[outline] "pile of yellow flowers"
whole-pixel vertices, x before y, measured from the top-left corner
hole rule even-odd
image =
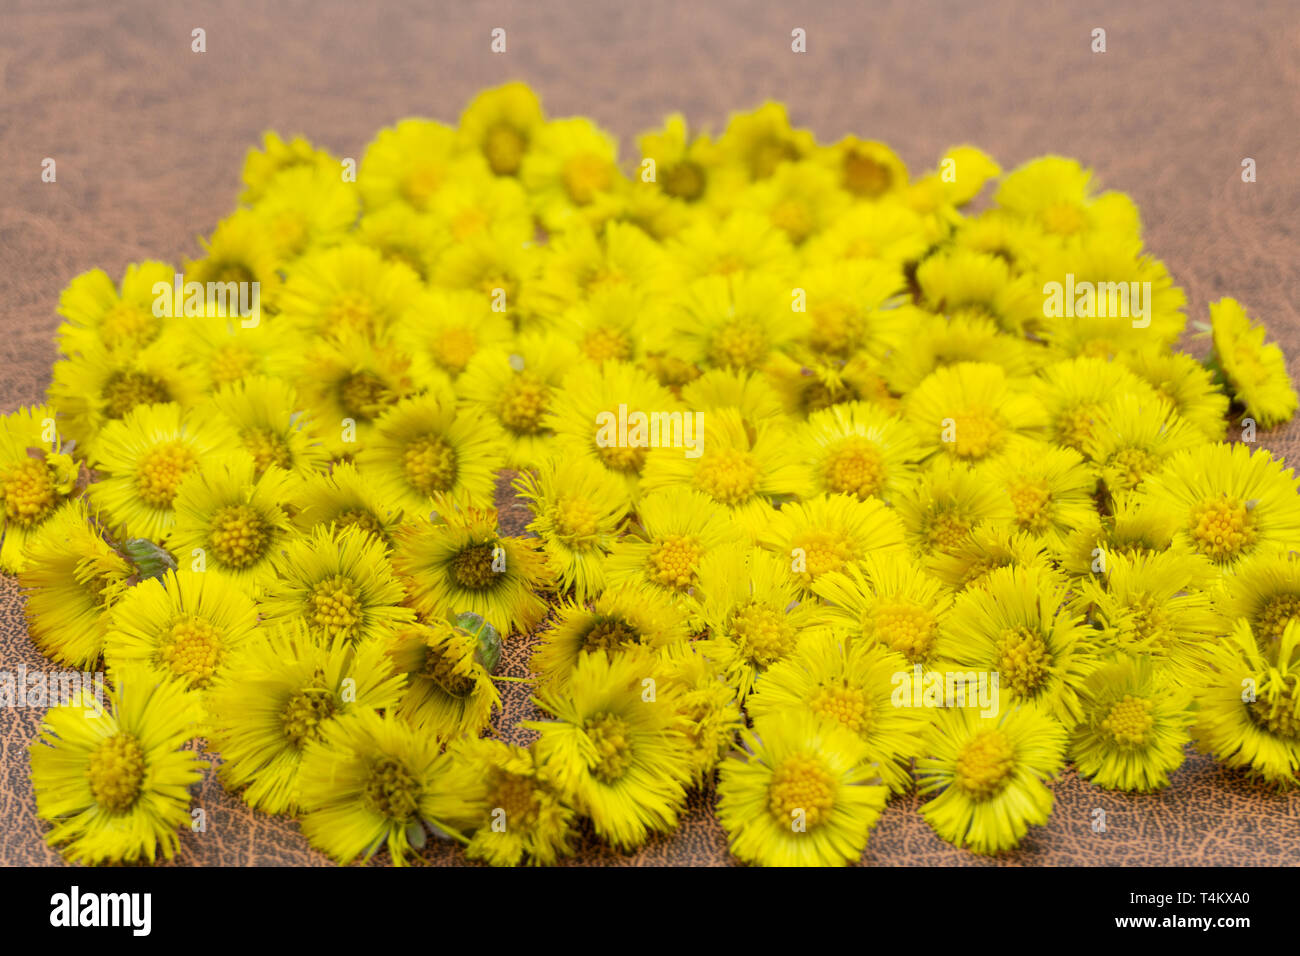
[[[1167,786],[1190,744],[1278,786],[1300,782],[1300,499],[1295,475],[1255,441],[1298,407],[1281,351],[1231,298],[1210,306],[1208,362],[1174,350],[1186,326],[1184,293],[1143,246],[1138,209],[1125,194],[1097,191],[1078,161],[1048,155],[1006,174],[978,148],[958,146],[917,179],[885,144],[851,136],[822,146],[775,102],[731,118],[721,136],[692,135],[679,114],[639,139],[641,159],[620,165],[617,140],[585,118],[550,119],[524,84],[483,91],[453,126],[410,118],[380,132],[358,162],[270,133],[246,158],[240,204],[181,269],[156,261],[76,277],[60,298],[59,357],[45,404],[7,415],[0,438],[0,562],[24,587],[32,641],[60,667],[106,671],[111,689],[53,705],[31,750],[32,785],[49,840],[77,862],[149,861],[174,855],[208,748],[224,785],[258,811],[295,817],[309,843],[343,864],[386,850],[399,865],[437,834],[490,864],[551,863],[574,852],[581,826],[622,850],[674,829],[692,788],[712,795],[736,858],[759,864],[841,864],[859,859],[886,800],[917,786],[923,816],[942,838],[981,854],[1008,850],[1051,813],[1050,781],[1068,762],[1096,786],[1143,792]],[[536,714],[527,748],[501,740],[501,647],[528,649]],[[529,535],[503,534],[492,502],[502,480],[530,507]],[[992,202],[979,214],[962,212],[993,179]]]

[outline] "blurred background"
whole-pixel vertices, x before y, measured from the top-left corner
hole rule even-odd
[[[1300,378],[1300,10],[1295,2],[1076,3],[1010,0],[989,4],[904,0],[810,3],[656,0],[639,3],[531,2],[237,2],[92,4],[51,0],[4,0],[0,26],[0,414],[41,399],[50,376],[58,294],[75,275],[98,266],[117,278],[127,264],[147,257],[178,262],[199,254],[198,238],[234,209],[245,152],[269,129],[304,136],[341,156],[359,158],[377,130],[412,114],[454,123],[470,97],[484,87],[519,78],[534,86],[550,116],[585,114],[620,137],[629,166],[638,134],[680,110],[692,126],[721,132],[729,113],[775,98],[787,103],[792,122],[831,142],[848,132],[889,142],[916,174],[932,168],[947,147],[970,141],[1010,169],[1035,156],[1059,151],[1093,167],[1100,186],[1129,192],[1141,209],[1147,246],[1187,292],[1189,320],[1206,321],[1208,301],[1228,294],[1240,300],[1286,349],[1293,378]],[[1180,769],[1168,794],[1143,798],[1101,793],[1066,775],[1051,824],[1003,863],[1245,863],[1295,861],[1300,798],[1260,792],[1202,758]],[[320,863],[291,825],[253,817],[209,779],[198,798],[209,809],[210,833],[185,836],[181,863]],[[41,842],[27,777],[26,751],[40,713],[0,711],[0,863],[59,861]],[[984,863],[937,840],[903,798],[892,804],[872,838],[866,860],[875,863]],[[725,863],[725,838],[706,809],[696,808],[680,831],[627,858],[588,846],[583,861]],[[14,581],[0,577],[0,660],[39,668],[43,662],[26,638]],[[1287,458],[1300,444],[1295,424],[1260,440]],[[1104,839],[1087,829],[1094,806],[1105,807],[1112,826]],[[507,53],[490,53],[490,33],[506,28]],[[57,183],[40,182],[44,157],[57,161]],[[791,53],[791,30],[806,30],[807,53]],[[191,30],[206,30],[206,53],[191,52]],[[1241,182],[1241,161],[1256,160],[1257,182]],[[1106,53],[1092,53],[1092,30],[1106,30]],[[430,862],[456,862],[459,856],[435,850]]]

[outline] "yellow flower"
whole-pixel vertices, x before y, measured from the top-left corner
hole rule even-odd
[[[432,286],[476,293],[485,298],[494,310],[509,317],[517,328],[530,320],[530,296],[542,259],[538,246],[506,231],[490,228],[450,247],[439,259],[430,281]]]
[[[342,715],[356,709],[395,707],[402,692],[402,677],[394,674],[381,641],[321,643],[300,621],[290,625],[263,628],[247,643],[238,661],[212,690],[208,698],[211,744],[223,756],[219,774],[226,787],[238,791],[249,806],[270,814],[295,812],[298,806],[299,774],[306,743],[320,740],[327,727]]]
[[[935,170],[908,184],[902,192],[901,200],[910,208],[921,216],[923,235],[932,242],[946,239],[954,227],[963,220],[959,207],[967,204],[980,192],[987,181],[1000,173],[1000,168],[994,160],[977,148],[969,146],[958,146],[947,150]]]
[[[744,752],[722,763],[718,788],[718,818],[728,832],[730,852],[744,862],[770,866],[841,866],[859,860],[886,800],[888,789],[877,784],[867,744],[856,734],[834,720],[816,718],[803,710],[770,713],[742,735]]]
[[[545,116],[537,95],[523,82],[511,82],[479,92],[461,114],[459,125],[460,140],[467,146],[482,155],[494,175],[501,176],[517,176],[534,138],[545,123]]]
[[[576,815],[565,803],[538,762],[533,748],[525,749],[492,738],[461,742],[452,753],[477,771],[483,786],[482,802],[486,810],[465,850],[468,858],[483,860],[494,866],[513,866],[525,861],[531,865],[553,865],[562,857],[571,855]]]
[[[449,184],[430,201],[428,214],[440,227],[441,248],[428,251],[438,257],[450,247],[475,237],[494,234],[512,238],[524,244],[534,237],[535,230],[526,192],[514,179],[473,177]]]
[[[665,646],[663,656],[665,680],[676,692],[674,698],[678,713],[684,718],[689,757],[694,770],[693,785],[701,789],[711,782],[718,764],[735,745],[737,735],[745,725],[735,688],[724,680],[718,665],[704,656],[699,642],[681,642]]]
[[[259,475],[272,465],[301,477],[308,477],[324,468],[328,460],[315,424],[305,412],[292,386],[280,379],[256,376],[241,379],[219,389],[210,400],[210,405],[239,435],[243,448],[252,456]]]
[[[684,414],[681,404],[668,390],[658,385],[648,373],[628,363],[611,361],[599,367],[579,366],[566,375],[552,396],[544,425],[556,434],[555,455],[578,455],[588,458],[625,483],[630,495],[636,497],[639,477],[646,463],[649,448],[631,441],[610,443],[602,441],[601,421],[608,417],[617,422],[625,417],[630,422],[637,413],[648,416],[655,413]]]
[[[1069,728],[1080,718],[1079,689],[1096,665],[1096,655],[1082,618],[1063,608],[1066,591],[1055,576],[1030,569],[1008,567],[990,573],[983,588],[965,590],[954,602],[948,621],[948,654],[957,667],[999,674],[1000,687],[1012,702],[1031,702]]]
[[[1014,705],[1004,699],[996,717],[985,717],[977,708],[965,707],[939,710],[922,749],[927,755],[917,762],[919,790],[923,795],[936,794],[919,808],[922,815],[940,836],[957,846],[982,854],[993,854],[1014,848],[1028,831],[1029,825],[1045,825],[1050,815],[1054,796],[1045,782],[1061,771],[1067,734],[1060,724],[1031,704]]]
[[[355,333],[371,341],[380,342],[412,303],[420,289],[419,277],[403,264],[384,261],[377,251],[357,243],[317,251],[295,264],[280,301],[281,316],[277,319],[304,339],[337,337],[341,333]]]
[[[423,280],[428,281],[450,243],[448,224],[431,213],[419,211],[404,203],[392,203],[362,214],[354,237],[362,244],[379,252],[386,262],[406,265]]]
[[[767,379],[781,396],[790,416],[800,420],[834,405],[860,401],[872,403],[891,413],[898,412],[899,404],[886,381],[883,360],[876,359],[864,352],[858,352],[846,360],[822,359],[805,355],[799,360],[783,353],[774,353],[764,369]]]
[[[1048,358],[1047,351],[1030,340],[1001,330],[993,319],[967,313],[948,318],[905,304],[894,310],[892,327],[887,334],[890,344],[883,370],[891,389],[903,393],[911,392],[930,375],[940,369],[963,363],[976,363],[999,366],[1010,379],[1018,379],[1034,374]]]
[[[1058,156],[1046,156],[1030,161],[1008,174],[999,186],[994,200],[999,206],[1031,221],[1046,234],[1060,240],[1100,232],[1110,239],[1136,238],[1140,227],[1138,209],[1124,193],[1108,192],[1094,197],[1091,183],[1092,171],[1074,160]]]
[[[756,724],[800,712],[839,725],[857,735],[865,745],[866,758],[889,791],[900,792],[911,785],[910,763],[920,752],[920,741],[931,717],[925,708],[897,706],[894,697],[900,678],[911,679],[911,665],[900,655],[882,644],[846,641],[832,632],[821,632],[804,640],[795,654],[766,671],[745,706]]]
[[[819,492],[851,495],[861,500],[876,498],[888,502],[917,477],[922,454],[915,436],[902,420],[877,406],[863,402],[847,402],[812,413],[795,434],[796,448],[810,467]]]
[[[547,326],[567,341],[577,344],[582,357],[597,365],[612,361],[638,363],[644,359],[647,349],[655,339],[656,326],[661,323],[667,308],[661,299],[629,284],[619,284],[605,289],[590,299],[570,305]]]
[[[255,594],[270,576],[272,565],[294,533],[282,505],[296,483],[292,475],[273,465],[257,476],[253,457],[241,452],[220,458],[210,458],[183,479],[175,499],[176,521],[167,541],[176,554],[204,573],[228,576],[240,586]]]
[[[801,247],[804,262],[811,264],[848,260],[870,263],[878,262],[902,279],[904,263],[919,261],[929,244],[921,217],[897,198],[871,203],[863,203],[852,206]],[[737,211],[727,222],[738,217],[752,215]]]
[[[1075,579],[1105,572],[1105,563],[1109,554],[1148,555],[1165,551],[1186,555],[1193,550],[1184,542],[1174,542],[1179,517],[1170,511],[1143,501],[1139,495],[1131,494],[1113,494],[1110,504],[1112,513],[1108,515],[1094,515],[1081,527],[1070,534],[1064,546],[1055,556],[1063,572]]]
[[[1300,566],[1293,552],[1279,551],[1273,553],[1261,552],[1241,562],[1231,577],[1225,577],[1223,591],[1217,598],[1217,608],[1223,619],[1222,630],[1230,630],[1232,623],[1239,619],[1247,620],[1263,651],[1274,648],[1284,635],[1287,625],[1294,621],[1300,622]]]
[[[626,483],[589,458],[550,455],[542,459],[534,472],[524,472],[515,481],[514,487],[519,496],[531,504],[533,518],[527,528],[542,538],[543,547],[563,591],[572,592],[578,601],[585,601],[604,591],[606,558],[631,507]]]
[[[556,236],[548,243],[545,266],[532,289],[531,306],[543,320],[557,320],[567,308],[587,302],[600,309],[605,298],[623,296],[619,301],[626,302],[626,293],[640,293],[652,299],[669,295],[677,286],[674,264],[659,244],[634,225],[614,222],[607,225],[600,235],[585,227],[574,228]]]
[[[1099,420],[1103,407],[1117,396],[1131,394],[1142,400],[1144,405],[1155,403],[1154,390],[1120,363],[1096,357],[1082,357],[1055,363],[1044,368],[1034,385],[1035,393],[1046,409],[1048,418],[1047,436],[1052,442],[1083,452],[1088,442],[1100,433]]]
[[[793,654],[813,620],[817,606],[801,598],[799,583],[784,557],[758,548],[730,545],[704,556],[699,569],[699,585],[693,597],[700,618],[707,627],[709,636],[695,644],[706,658],[715,661],[742,701],[748,696],[762,674]]]
[[[1214,346],[1213,359],[1231,387],[1236,400],[1245,406],[1246,415],[1255,418],[1262,428],[1271,428],[1292,419],[1300,400],[1287,372],[1286,361],[1281,349],[1276,343],[1266,343],[1264,326],[1253,323],[1243,307],[1233,298],[1224,298],[1210,305],[1211,329]]]
[[[1123,352],[1154,347],[1168,349],[1177,343],[1186,325],[1186,296],[1160,261],[1143,253],[1140,238],[1112,233],[1093,233],[1057,248],[1047,250],[1037,269],[1039,287],[1044,293],[1044,310],[1057,312],[1046,320],[1045,339],[1063,356],[1113,357]],[[1048,284],[1056,283],[1060,290],[1059,310],[1048,308],[1056,288]],[[1073,289],[1074,302],[1069,301]]]
[[[1148,792],[1168,786],[1168,775],[1182,765],[1194,715],[1187,689],[1157,671],[1145,658],[1116,658],[1094,674],[1083,690],[1083,717],[1072,733],[1069,752],[1079,772],[1099,786],[1129,791]]]
[[[156,673],[179,680],[187,689],[204,690],[231,667],[242,647],[255,632],[258,611],[252,601],[228,579],[217,575],[185,570],[166,572],[163,576],[144,580],[128,591],[112,608],[109,629],[105,639],[104,659],[115,674],[139,662]]]
[[[300,482],[290,498],[291,520],[295,528],[306,536],[319,529],[336,527],[340,530],[354,526],[380,540],[386,549],[391,549],[395,531],[402,519],[402,510],[375,490],[360,474],[352,463],[341,462],[334,465],[329,473],[316,473]]]
[[[947,631],[953,603],[952,596],[939,581],[922,571],[903,556],[889,555],[869,555],[856,566],[824,575],[814,584],[813,591],[828,603],[812,610],[813,622],[848,636],[853,647],[859,644],[879,644],[899,655],[908,665],[931,664],[949,655]]]
[[[148,345],[159,337],[170,320],[154,311],[156,296],[152,288],[157,282],[166,283],[170,298],[175,271],[171,265],[154,261],[128,265],[119,288],[103,270],[95,269],[77,276],[60,295],[58,310],[65,320],[58,330],[60,349],[64,354],[73,355],[86,341],[97,341],[111,351],[129,351]]]
[[[500,710],[501,699],[479,649],[477,636],[447,620],[432,619],[429,624],[411,624],[398,630],[388,642],[388,651],[393,667],[407,678],[407,686],[395,711],[423,732],[447,741],[466,735],[476,737],[488,727],[494,711]]]
[[[927,571],[956,592],[964,591],[968,588],[983,588],[987,582],[989,573],[1001,567],[1034,567],[1041,571],[1047,571],[1054,566],[1044,542],[1021,531],[1013,531],[1006,522],[983,522],[978,524],[949,551],[936,550],[924,556],[922,562]],[[1089,549],[1088,560],[1093,559]]]
[[[302,831],[311,844],[345,866],[358,858],[367,860],[386,845],[394,866],[404,866],[410,853],[424,845],[429,828],[465,842],[461,830],[475,825],[485,812],[481,799],[475,799],[477,768],[440,751],[440,742],[390,714],[381,716],[371,708],[358,708],[327,723],[320,740],[309,739],[304,748],[299,774]]]
[[[1085,441],[1084,450],[1108,493],[1132,491],[1140,487],[1147,476],[1162,467],[1167,460],[1178,453],[1207,443],[1204,433],[1182,419],[1164,399],[1150,402],[1130,393],[1117,396],[1101,408],[1097,420],[1097,427]]]
[[[288,169],[303,167],[328,171],[341,180],[341,163],[327,151],[314,146],[302,136],[296,136],[287,143],[275,132],[268,131],[263,134],[263,149],[251,148],[247,152],[243,169],[243,181],[246,187],[240,201],[251,204],[258,200],[276,175]]]
[[[1013,386],[999,365],[963,362],[938,369],[923,381],[905,400],[905,415],[913,425],[924,449],[938,452],[950,459],[972,463],[995,460],[1025,445],[1024,439],[1039,435],[1046,421],[1042,406],[1033,396]]]
[[[504,314],[493,311],[488,297],[470,291],[433,289],[420,294],[402,317],[394,331],[394,339],[412,358],[412,376],[423,384],[439,381],[442,376],[459,377],[477,354],[486,349],[508,349],[513,335],[513,327]]]
[[[1051,549],[1061,547],[1067,535],[1095,514],[1094,495],[1097,483],[1095,475],[1077,451],[1040,443],[1023,445],[998,461],[981,466],[981,473],[1006,491],[1013,508],[1012,527],[1043,539]]]
[[[504,437],[494,420],[471,408],[457,409],[447,394],[428,393],[400,401],[375,422],[371,438],[357,456],[357,469],[385,499],[400,507],[411,517],[429,515],[443,495],[483,505],[492,502],[495,472],[505,464]]]
[[[749,208],[763,212],[774,226],[782,230],[794,246],[799,246],[826,229],[851,203],[851,196],[839,186],[835,175],[814,161],[782,163],[770,176],[750,187],[738,200]]]
[[[338,165],[321,167],[305,165],[288,168],[275,174],[266,185],[264,195],[252,205],[255,216],[264,224],[280,261],[289,263],[316,249],[335,245],[343,241],[356,222],[360,203],[353,185],[343,180]]]
[[[1212,564],[1202,556],[1165,551],[1148,554],[1108,554],[1104,574],[1095,574],[1083,579],[1073,606],[1086,612],[1099,630],[1091,633],[1088,641],[1101,651],[1116,650],[1131,654],[1147,654],[1181,683],[1194,682],[1206,666],[1206,656],[1223,629],[1213,607],[1208,587],[1218,577]]]
[[[1229,400],[1214,383],[1212,372],[1193,357],[1182,352],[1166,352],[1152,347],[1140,351],[1121,354],[1120,361],[1154,389],[1163,398],[1169,402],[1180,417],[1198,430],[1208,441],[1222,441],[1225,436]]]
[[[565,690],[543,688],[534,701],[554,719],[523,724],[540,734],[533,747],[538,762],[573,807],[590,818],[597,835],[620,849],[635,849],[653,833],[674,829],[693,770],[682,718],[675,705],[678,691],[663,679],[649,655],[630,653],[617,655],[612,659],[600,653],[580,657]]]
[[[761,535],[760,544],[790,563],[790,569],[805,594],[809,594],[820,576],[831,572],[842,571],[866,558],[870,553],[901,556],[906,554],[903,525],[896,513],[874,498],[860,500],[844,495],[820,495],[804,501],[785,503]]]
[[[1048,236],[1031,220],[1026,220],[1006,209],[993,208],[973,217],[965,218],[958,224],[951,237],[952,247],[993,255],[1007,263],[1012,275],[1029,275],[1054,240]]]
[[[1245,770],[1278,788],[1295,787],[1300,777],[1300,626],[1288,625],[1280,639],[1265,652],[1247,622],[1239,619],[1230,634],[1214,646],[1209,668],[1203,675],[1196,694],[1197,721],[1193,728],[1193,738],[1200,751],[1212,754],[1227,767]]]
[[[629,533],[614,543],[606,567],[606,582],[609,587],[633,581],[648,594],[674,601],[684,597],[696,583],[701,561],[712,550],[741,540],[743,533],[715,503],[700,491],[682,487],[670,487],[647,495],[638,503],[636,519]]]
[[[906,286],[901,272],[885,264],[858,260],[833,260],[812,265],[799,274],[797,287],[806,295],[807,333],[806,345],[816,355],[846,360],[861,349],[877,357],[884,357],[896,335],[902,334],[898,298]]]
[[[689,409],[707,414],[723,409],[734,409],[740,413],[747,434],[756,434],[760,425],[782,420],[786,414],[781,397],[760,373],[725,368],[708,370],[681,387],[681,400]]]
[[[338,641],[357,643],[386,636],[392,628],[413,623],[416,614],[403,604],[405,594],[390,565],[382,542],[355,526],[340,529],[335,526],[315,530],[310,537],[296,537],[274,558],[276,577],[268,583],[259,603],[264,623],[304,623],[314,638],[324,645]]]
[[[87,670],[100,658],[112,606],[128,589],[137,570],[104,538],[92,523],[85,498],[69,500],[30,538],[26,551],[26,563],[18,578],[26,598],[25,607],[28,630],[33,642],[45,655],[66,666]]]
[[[107,707],[88,689],[69,702],[50,708],[42,723],[41,734],[30,746],[32,782],[39,817],[53,824],[45,838],[75,864],[154,862],[159,855],[170,861],[179,846],[178,831],[191,823],[189,788],[201,779],[204,763],[188,745],[197,730],[194,702],[180,681],[162,679],[144,669],[124,667],[115,673]]]
[[[400,527],[392,557],[393,567],[406,585],[409,602],[426,619],[467,612],[480,615],[503,634],[531,630],[546,613],[546,605],[535,592],[551,577],[544,558],[530,539],[502,535],[498,529],[496,511],[451,506],[443,510],[436,524],[421,520]]]
[[[476,354],[456,383],[456,390],[463,406],[497,423],[496,432],[504,436],[507,466],[513,468],[533,467],[550,452],[553,434],[545,423],[554,394],[562,379],[577,361],[577,351],[572,343],[557,335],[532,332],[519,336],[509,348],[485,349]]]
[[[120,421],[110,421],[94,444],[90,462],[102,477],[89,488],[90,501],[102,511],[106,524],[124,534],[165,542],[176,522],[176,499],[183,480],[202,464],[227,455],[239,447],[239,437],[224,421],[213,415],[203,415],[198,409],[185,413],[174,403],[140,406]]]
[[[1177,517],[1175,541],[1228,568],[1251,554],[1280,547],[1293,550],[1300,539],[1300,488],[1292,471],[1265,449],[1253,450],[1246,444],[1205,445],[1182,452],[1168,461],[1162,469],[1147,478],[1139,500]]]
[[[816,158],[838,174],[840,187],[857,199],[870,202],[878,202],[899,193],[908,183],[908,172],[904,163],[892,149],[882,142],[865,140],[849,134],[827,149],[820,151]]]
[[[655,165],[655,182],[665,195],[685,203],[696,203],[709,194],[720,159],[718,148],[708,135],[690,136],[685,118],[678,112],[667,117],[659,130],[644,133],[637,139],[643,159],[653,160]]]
[[[658,652],[674,645],[684,644],[689,637],[685,615],[679,609],[639,590],[634,584],[626,584],[605,592],[597,597],[590,608],[576,603],[560,604],[554,624],[545,630],[530,663],[530,668],[546,686],[565,688],[581,659],[586,655],[603,653],[610,656],[640,649],[648,649]]]
[[[895,503],[897,514],[906,530],[910,546],[922,559],[937,553],[956,554],[965,544],[967,537],[983,522],[1009,522],[1014,513],[1007,491],[985,480],[969,466],[961,462],[949,463],[942,460],[921,476],[920,480],[900,493]]]
[[[787,235],[768,218],[754,211],[740,209],[720,223],[705,217],[691,223],[664,245],[686,283],[705,277],[725,277],[746,272],[792,277],[798,265],[798,258]]]
[[[79,467],[65,449],[55,427],[55,412],[46,406],[31,406],[0,418],[0,538],[0,569],[11,572],[22,571],[26,565],[28,545],[68,499],[81,477]]]
[[[196,403],[201,393],[199,377],[190,371],[188,358],[167,341],[160,339],[138,350],[111,352],[99,342],[88,343],[70,358],[56,361],[53,368],[53,379],[47,391],[48,400],[58,411],[59,429],[65,440],[76,442],[89,453],[100,431],[106,424],[121,420],[140,406],[171,403],[187,408]]]
[[[353,457],[370,445],[377,421],[417,390],[411,370],[411,358],[399,346],[374,346],[359,333],[343,333],[333,340],[319,341],[302,350],[291,364],[286,376],[295,387],[304,406],[319,425],[319,433],[327,451],[336,458]],[[453,399],[450,380],[431,378],[425,381],[429,395],[423,397],[449,406]]]
[[[254,377],[277,377],[289,374],[298,348],[297,339],[286,326],[265,313],[257,325],[245,328],[240,317],[218,314],[215,308],[201,317],[171,323],[163,333],[161,344],[171,355],[184,356],[186,374],[196,382],[198,392],[208,395],[220,388]]]
[[[770,177],[781,164],[799,160],[812,153],[816,145],[811,131],[791,129],[785,106],[769,100],[751,113],[733,113],[723,136],[719,139],[718,147],[727,162],[736,166],[751,180],[761,180]]]
[[[579,212],[603,194],[618,191],[628,185],[617,163],[618,145],[613,137],[584,117],[550,121],[540,128],[532,138],[519,174],[533,201],[535,214],[546,229],[556,233],[583,223]]]
[[[252,210],[240,209],[218,224],[210,238],[200,240],[205,254],[201,259],[186,262],[183,271],[185,284],[196,282],[206,286],[210,283],[257,283],[259,305],[275,309],[281,286],[280,270],[285,264],[285,251],[257,214]],[[239,292],[241,301],[244,294],[242,288]],[[251,301],[251,287],[248,292]]]
[[[460,151],[457,133],[450,127],[432,120],[408,118],[380,131],[366,149],[357,174],[357,185],[367,210],[376,210],[395,203],[404,204],[417,211],[427,211],[437,194],[451,183],[488,175],[487,164],[481,155]]]
[[[783,427],[762,422],[751,435],[738,410],[729,408],[700,414],[698,455],[692,456],[691,451],[663,446],[649,453],[640,486],[648,493],[667,487],[691,487],[703,493],[734,522],[756,537],[771,518],[775,502],[808,496],[815,491],[811,476]]]
[[[1014,275],[1005,260],[992,254],[958,248],[930,255],[916,268],[916,280],[921,292],[921,304],[952,319],[989,319],[1002,330],[1017,335],[1040,330],[1044,323],[1041,291],[1030,277]]]
[[[806,322],[806,313],[794,312],[791,288],[773,277],[760,274],[743,274],[732,278],[708,277],[693,281],[683,292],[675,310],[671,342],[684,358],[708,367],[753,370],[761,369],[771,356],[797,338]]]

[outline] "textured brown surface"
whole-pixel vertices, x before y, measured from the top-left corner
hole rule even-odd
[[[357,157],[377,128],[414,113],[451,121],[480,87],[520,77],[535,85],[552,115],[589,114],[624,140],[678,109],[694,124],[720,129],[728,112],[772,97],[787,101],[793,120],[828,141],[848,132],[887,140],[915,170],[926,169],[948,146],[968,140],[990,151],[1007,168],[1046,152],[1062,152],[1095,167],[1102,184],[1131,193],[1142,210],[1148,244],[1188,293],[1190,318],[1204,319],[1208,300],[1232,294],[1263,319],[1287,348],[1293,377],[1300,376],[1300,175],[1300,18],[1294,3],[1003,3],[987,8],[955,3],[738,4],[396,3],[92,4],[5,0],[0,33],[0,157],[0,413],[40,399],[50,376],[57,295],[74,275],[98,265],[116,277],[128,262],[148,257],[178,261],[198,253],[196,239],[234,206],[243,154],[266,128],[309,136],[343,156]],[[1068,774],[1058,783],[1055,815],[1001,863],[1050,864],[1249,863],[1300,864],[1300,796],[1265,792],[1195,756],[1161,796],[1135,797],[1102,792]],[[253,815],[208,776],[195,798],[208,811],[207,832],[183,835],[182,864],[322,864],[290,823]],[[0,863],[57,863],[38,835],[25,750],[40,718],[33,710],[0,710]],[[864,858],[870,864],[984,864],[933,836],[907,797],[887,808]],[[726,864],[725,837],[699,797],[679,831],[628,857],[585,840],[578,862]],[[46,666],[27,638],[14,582],[0,576],[0,668]],[[1294,425],[1261,440],[1288,458],[1300,442]],[[508,690],[504,725],[532,716],[525,694]],[[505,655],[506,674],[522,675],[527,652],[516,644]],[[489,54],[489,30],[507,28],[509,53]],[[1240,161],[1249,155],[1258,163],[1258,183],[1240,182]],[[1089,52],[1092,28],[1108,30],[1108,53]],[[807,30],[808,54],[790,53],[790,30]],[[57,160],[58,183],[40,183],[41,159]],[[434,863],[462,863],[460,853],[445,847],[427,854]],[[207,54],[190,53],[192,28],[207,30]],[[1095,807],[1107,810],[1105,834],[1090,830]]]

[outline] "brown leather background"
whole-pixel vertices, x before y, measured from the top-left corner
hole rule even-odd
[[[304,134],[343,156],[357,157],[377,129],[409,114],[455,121],[468,97],[484,86],[519,77],[535,85],[551,115],[583,113],[630,140],[674,109],[718,131],[730,110],[782,98],[795,121],[828,140],[849,132],[890,142],[914,170],[929,168],[947,146],[969,140],[991,152],[1006,169],[1043,152],[1062,152],[1094,166],[1103,185],[1130,192],[1142,210],[1148,244],[1188,293],[1190,318],[1205,319],[1208,300],[1231,294],[1246,304],[1287,348],[1293,377],[1300,377],[1300,15],[1294,2],[1055,3],[1038,0],[981,5],[903,0],[815,4],[714,2],[328,3],[69,3],[58,0],[5,0],[0,15],[0,413],[40,400],[50,375],[58,293],[76,274],[97,266],[118,277],[128,262],[151,257],[177,262],[198,253],[196,238],[234,207],[243,155],[265,129]],[[1001,864],[1300,864],[1300,795],[1269,793],[1194,756],[1160,796],[1108,794],[1065,774],[1052,819]],[[209,828],[182,837],[182,864],[322,864],[291,823],[251,814],[210,776],[196,792]],[[34,815],[26,752],[40,713],[0,710],[0,864],[58,863]],[[699,796],[677,832],[625,857],[584,838],[577,862],[608,864],[726,864],[725,836]],[[874,832],[864,862],[881,865],[987,863],[934,837],[907,796],[891,803]],[[47,666],[27,638],[14,581],[0,576],[0,668]],[[531,716],[526,691],[506,684],[504,727]],[[1294,424],[1262,440],[1284,456],[1300,450],[1300,429]],[[522,675],[528,649],[516,643],[505,655],[506,674]],[[500,25],[509,31],[506,55],[489,54],[489,32]],[[426,854],[430,863],[463,863],[460,852],[443,846]],[[807,30],[808,53],[790,53],[790,30]],[[1107,29],[1107,53],[1090,53],[1092,28]],[[40,182],[41,160],[56,158],[58,183]],[[1242,158],[1257,160],[1258,182],[1240,182]],[[190,52],[192,28],[207,30],[207,53]],[[1105,834],[1090,831],[1095,807],[1107,810]],[[503,497],[505,520],[524,517]]]

